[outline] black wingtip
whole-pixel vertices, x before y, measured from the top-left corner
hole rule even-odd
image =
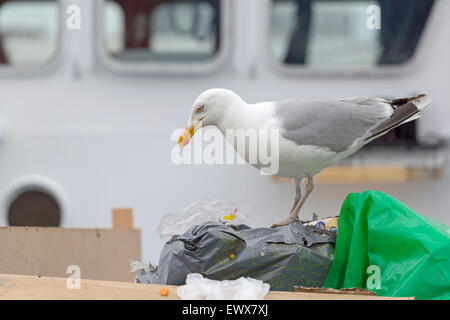
[[[416,116],[422,110],[411,101],[410,102],[402,105],[396,108],[395,109],[393,114],[390,118],[385,120],[372,129],[368,137],[364,139],[365,141],[374,139],[378,137],[383,135],[393,129],[401,125]],[[414,100],[425,97],[423,96],[419,96],[412,99]]]

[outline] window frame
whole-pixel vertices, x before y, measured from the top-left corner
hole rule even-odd
[[[62,55],[63,42],[65,31],[65,13],[63,9],[63,2],[60,0],[55,0],[57,8],[57,12],[58,34],[56,38],[56,48],[55,52],[50,59],[46,62],[40,65],[32,66],[22,66],[6,65],[0,64],[0,77],[31,76],[36,76],[47,75],[53,73],[61,65]]]
[[[349,78],[354,78],[356,77],[363,78],[391,76],[399,76],[411,73],[416,70],[420,63],[425,51],[423,44],[429,36],[431,22],[434,20],[440,1],[437,1],[431,10],[429,17],[418,43],[417,47],[411,58],[405,62],[397,65],[377,66],[367,68],[355,69],[350,70],[345,68],[339,67],[331,69],[316,69],[301,65],[289,65],[275,59],[272,54],[271,49],[271,21],[272,7],[274,0],[265,0],[265,7],[266,13],[264,21],[264,61],[267,67],[275,73],[285,76],[300,76],[304,77],[329,78],[331,77],[336,78],[340,77]]]
[[[232,21],[232,12],[234,8],[232,0],[220,0],[221,19],[220,34],[220,45],[218,50],[212,59],[203,62],[199,61],[187,62],[189,61],[179,62],[155,62],[157,61],[127,63],[114,58],[109,55],[104,45],[103,12],[104,5],[107,0],[100,0],[96,2],[95,15],[97,21],[95,41],[96,43],[96,53],[99,64],[109,71],[116,73],[130,75],[205,75],[217,72],[224,64],[230,56],[231,41],[232,35],[231,29]]]

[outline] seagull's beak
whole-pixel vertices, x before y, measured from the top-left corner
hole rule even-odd
[[[182,149],[187,145],[188,145],[191,139],[197,131],[202,125],[202,120],[205,118],[202,118],[197,121],[195,121],[193,125],[188,125],[183,132],[183,133],[179,138],[178,142],[178,146]]]

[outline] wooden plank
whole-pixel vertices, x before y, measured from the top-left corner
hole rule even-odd
[[[403,166],[334,166],[326,169],[315,177],[315,182],[325,184],[346,184],[369,183],[403,183],[412,181],[438,179],[442,176],[442,170],[438,169],[418,168],[411,168]],[[277,181],[291,181],[291,179],[277,177],[273,177]]]
[[[177,286],[137,284],[132,283],[90,280],[81,280],[81,284],[79,289],[68,289],[67,284],[67,279],[63,278],[42,277],[0,274],[0,299],[8,299],[35,300],[39,299],[46,300],[50,299],[69,300],[86,299],[91,300],[108,299],[123,299],[127,300],[131,299],[146,300],[178,300],[177,290]],[[409,300],[413,298],[391,298],[363,295],[347,295],[316,293],[294,292],[282,292],[270,291],[266,297],[266,300],[373,300]],[[161,296],[160,291],[161,288],[168,288],[168,296]]]
[[[135,229],[74,229],[31,227],[0,227],[0,273],[45,276],[68,277],[68,266],[79,266],[81,277],[87,279],[121,281],[134,281],[134,274],[129,272],[129,260],[141,260],[141,254],[140,231]]]

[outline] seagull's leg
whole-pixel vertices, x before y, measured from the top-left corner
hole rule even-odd
[[[305,186],[304,190],[304,194],[298,202],[296,206],[293,211],[292,210],[288,218],[276,224],[272,225],[272,227],[282,226],[287,225],[299,219],[298,218],[298,217],[300,210],[308,197],[314,188],[314,186],[313,177],[309,177],[308,176],[307,181],[304,185]]]
[[[307,178],[307,182],[305,185],[305,190],[304,194],[302,198],[297,205],[297,206],[294,210],[293,214],[292,215],[296,218],[294,219],[298,219],[298,216],[301,209],[306,200],[313,190],[314,188],[314,182],[313,177],[309,177]]]
[[[301,194],[302,194],[301,190],[302,180],[304,180],[300,178],[296,178],[294,179],[295,189],[295,193],[294,202],[292,207],[290,211],[290,213],[292,213],[296,207],[301,198]]]

